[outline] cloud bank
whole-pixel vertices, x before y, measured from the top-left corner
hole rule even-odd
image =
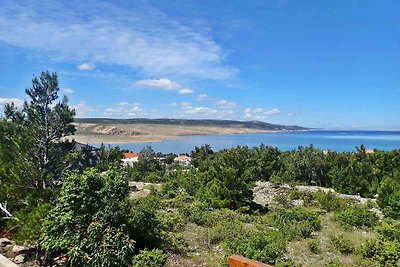
[[[77,69],[84,70],[93,70],[96,63],[127,67],[140,72],[145,76],[166,75],[170,74],[190,77],[210,79],[227,79],[236,73],[237,69],[224,64],[224,54],[220,46],[208,35],[187,26],[169,17],[153,7],[143,2],[132,4],[128,10],[113,4],[101,2],[68,1],[58,1],[42,0],[26,2],[10,1],[5,0],[0,11],[0,41],[11,45],[33,51],[39,56],[48,58],[56,62],[79,64]]]

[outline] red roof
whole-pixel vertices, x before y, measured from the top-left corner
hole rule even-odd
[[[133,158],[139,157],[140,155],[140,153],[132,152],[134,153],[123,153],[123,155],[124,159]]]

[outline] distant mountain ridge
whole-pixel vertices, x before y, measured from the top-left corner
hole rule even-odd
[[[156,119],[143,118],[123,119],[97,118],[75,118],[75,123],[84,123],[107,124],[141,124],[166,125],[189,126],[230,127],[240,127],[245,128],[263,130],[290,131],[294,131],[311,130],[308,128],[296,125],[292,125],[288,126],[284,125],[274,124],[258,121],[247,121],[225,120],[203,119],[168,119],[164,118]]]

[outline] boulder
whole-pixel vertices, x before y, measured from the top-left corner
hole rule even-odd
[[[20,254],[18,255],[13,259],[14,263],[19,264],[24,263],[26,260],[26,255],[24,254]]]
[[[11,240],[10,240],[7,238],[0,238],[0,247],[4,247],[12,243]]]
[[[12,252],[16,254],[17,255],[25,253],[28,253],[31,249],[28,247],[26,247],[18,245],[14,245],[12,249]]]

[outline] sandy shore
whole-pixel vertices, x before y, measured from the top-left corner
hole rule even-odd
[[[74,139],[79,142],[92,144],[105,143],[111,144],[120,143],[132,143],[155,142],[160,142],[164,140],[172,140],[181,139],[185,136],[194,135],[208,135],[231,134],[259,133],[262,132],[276,132],[276,131],[253,129],[238,127],[220,127],[198,126],[187,126],[165,125],[133,124],[109,124],[105,125],[86,123],[76,123],[77,132],[69,139]]]

